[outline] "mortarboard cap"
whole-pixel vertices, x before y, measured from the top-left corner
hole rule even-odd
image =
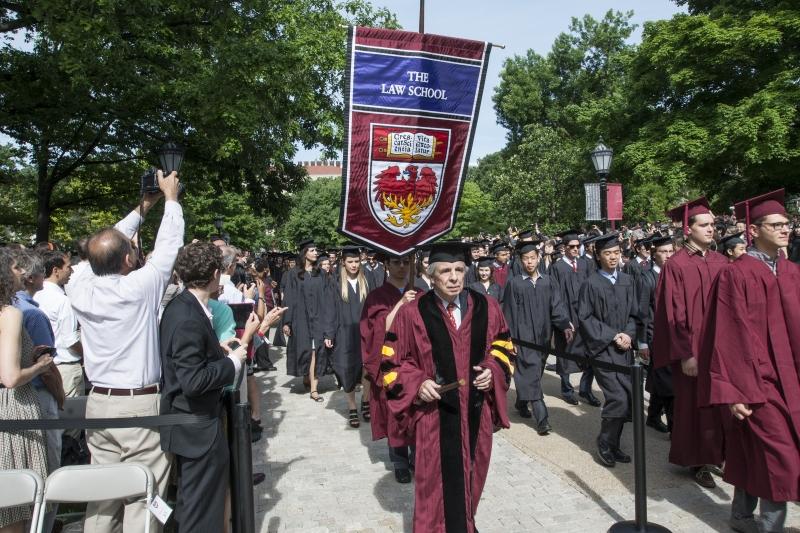
[[[440,262],[456,262],[461,261],[466,263],[469,247],[469,243],[465,243],[461,241],[453,240],[437,242],[431,245],[430,249],[429,264]]]
[[[675,222],[682,222],[684,235],[689,233],[689,226],[688,221],[690,217],[702,214],[711,214],[709,203],[705,197],[701,197],[694,200],[690,201],[670,210],[666,214]]]
[[[491,249],[491,253],[495,254],[501,251],[506,250],[510,250],[511,248],[509,244],[507,242],[500,240],[492,245]]]
[[[656,237],[654,236],[649,243],[650,248],[657,248],[669,244],[673,243],[671,236],[663,236],[659,235]]]
[[[742,238],[743,232],[739,232],[726,236],[719,240],[718,245],[720,249],[727,250],[732,249],[738,244],[745,244],[745,240]]]
[[[619,233],[615,231],[597,237],[594,242],[597,252],[614,247],[620,245],[619,240]]]
[[[564,244],[565,244],[573,240],[579,240],[579,236],[580,232],[575,229],[569,229],[556,234],[556,236],[561,238]]]
[[[302,240],[297,243],[296,246],[298,250],[301,250],[308,247],[314,247],[314,240],[310,238],[309,238]]]
[[[481,257],[476,261],[477,267],[481,268],[484,267],[490,267],[492,266],[494,262],[494,257],[484,256],[482,257]]]
[[[342,247],[341,252],[343,258],[352,257],[360,257],[361,250],[358,246],[352,245],[349,245]]]
[[[529,252],[533,250],[537,250],[538,252],[538,247],[541,242],[537,240],[532,241],[521,241],[516,244],[515,248],[515,252],[521,255]]]
[[[783,188],[753,198],[736,203],[734,207],[736,217],[740,220],[744,218],[748,226],[755,220],[771,214],[780,214],[785,215],[786,211],[784,206],[785,196],[785,191]]]
[[[534,230],[533,228],[529,228],[522,231],[517,234],[517,239],[521,240],[524,239],[528,239],[534,236]]]

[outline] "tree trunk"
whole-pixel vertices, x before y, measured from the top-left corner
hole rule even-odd
[[[49,235],[52,211],[50,205],[53,187],[52,182],[48,174],[48,151],[46,147],[42,147],[37,153],[37,219],[36,242],[44,242],[49,240]]]

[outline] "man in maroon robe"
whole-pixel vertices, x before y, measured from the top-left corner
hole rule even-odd
[[[401,435],[394,420],[389,416],[385,393],[382,386],[381,362],[382,358],[381,352],[386,332],[401,307],[415,298],[416,291],[406,290],[409,276],[411,256],[386,258],[385,265],[388,276],[385,283],[369,293],[364,303],[360,323],[362,358],[364,373],[370,383],[369,403],[365,404],[362,399],[362,416],[370,422],[373,440],[378,440],[388,437],[389,450],[397,481],[401,483],[409,483],[411,479],[410,469],[413,462],[413,449],[409,446],[414,443],[409,439]]]
[[[465,250],[462,243],[436,243],[431,250],[429,271],[435,288],[400,309],[384,345],[382,366],[390,411],[403,433],[415,439],[416,447],[414,531],[421,533],[471,533],[475,531],[475,515],[488,471],[494,427],[508,427],[506,395],[513,369],[513,347],[501,309],[495,300],[471,290],[464,290]]]
[[[800,329],[800,317],[788,309],[797,307],[797,299],[787,301],[786,294],[796,296],[800,281],[800,268],[780,255],[780,248],[787,245],[790,232],[783,201],[783,189],[735,205],[737,219],[745,219],[753,246],[721,272],[713,289],[711,304],[703,336],[703,349],[710,353],[710,357],[701,359],[698,380],[700,404],[725,406],[734,417],[726,425],[724,479],[736,487],[732,504],[731,527],[737,531],[781,532],[786,518],[786,502],[800,500],[800,387],[797,346],[793,348],[790,334]],[[761,501],[761,530],[753,515],[759,497]]]
[[[665,264],[656,287],[653,323],[653,345],[651,349],[655,369],[671,365],[674,392],[673,421],[669,461],[674,464],[692,468],[696,482],[707,489],[717,486],[710,473],[712,467],[722,463],[723,436],[721,418],[716,408],[699,408],[697,400],[697,360],[703,356],[700,350],[700,333],[707,310],[712,285],[720,271],[727,263],[726,257],[708,248],[713,243],[714,219],[705,198],[699,198],[675,208],[668,213],[675,222],[682,222],[686,239],[685,245]]]

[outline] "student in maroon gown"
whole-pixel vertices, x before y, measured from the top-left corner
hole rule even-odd
[[[781,532],[786,518],[786,501],[800,501],[800,381],[798,377],[800,355],[789,336],[800,329],[798,315],[793,311],[797,306],[797,289],[800,285],[800,268],[783,257],[778,251],[788,244],[790,231],[783,203],[784,191],[780,190],[735,205],[737,219],[746,221],[753,246],[721,272],[714,287],[703,342],[711,357],[701,359],[698,380],[700,405],[723,405],[734,417],[726,426],[724,479],[736,487],[732,504],[731,527],[737,531],[757,531],[753,514],[757,503],[761,498],[761,532]]]
[[[434,289],[399,310],[383,349],[384,382],[391,414],[406,434],[415,438],[416,448],[414,531],[429,533],[474,533],[475,515],[488,471],[494,428],[508,426],[506,395],[513,370],[513,345],[499,304],[493,299],[464,288],[466,250],[461,242],[438,243],[432,247],[429,266]]]
[[[704,355],[700,351],[700,332],[708,307],[711,288],[720,270],[728,263],[724,256],[709,249],[714,236],[714,219],[705,198],[699,198],[675,208],[668,213],[674,221],[683,223],[685,244],[664,266],[656,287],[652,353],[654,368],[672,366],[673,396],[673,423],[669,460],[673,464],[692,468],[695,481],[706,489],[717,486],[711,474],[712,466],[721,464],[723,445],[722,420],[717,409],[699,408],[697,400],[697,372],[698,358]]]
[[[390,257],[384,263],[388,276],[384,284],[370,292],[363,306],[360,323],[361,343],[363,370],[370,384],[368,404],[362,399],[362,418],[370,421],[373,441],[388,437],[390,457],[395,471],[395,477],[399,483],[409,483],[411,479],[410,469],[413,463],[413,442],[401,435],[394,420],[389,417],[385,394],[382,387],[381,352],[386,332],[391,325],[399,309],[416,298],[417,291],[407,290],[410,265],[413,254],[403,257]]]
[[[497,241],[492,247],[491,251],[495,258],[493,269],[494,279],[502,291],[509,276],[509,261],[511,253],[510,245],[504,241]]]

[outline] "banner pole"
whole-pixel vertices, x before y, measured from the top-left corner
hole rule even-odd
[[[420,34],[424,34],[424,30],[425,8],[425,0],[420,0],[419,19],[419,32]]]

